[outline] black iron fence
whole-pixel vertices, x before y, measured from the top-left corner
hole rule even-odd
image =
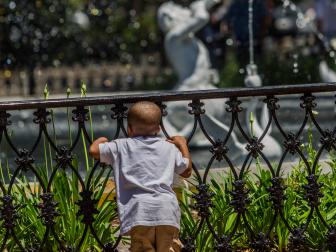
[[[188,104],[191,126],[187,132],[187,139],[190,144],[196,135],[202,135],[208,143],[207,152],[210,157],[202,172],[194,165],[196,189],[190,202],[193,206],[194,226],[187,232],[181,232],[181,239],[184,244],[184,251],[210,251],[197,247],[197,238],[206,227],[214,240],[212,246],[212,251],[235,251],[240,248],[235,245],[239,239],[245,239],[245,244],[256,251],[269,251],[276,249],[275,244],[282,238],[273,234],[277,225],[283,225],[287,232],[284,243],[289,251],[310,251],[307,240],[306,231],[317,220],[326,230],[318,246],[320,251],[336,251],[336,240],[335,215],[325,216],[321,213],[320,205],[325,199],[322,192],[324,186],[319,181],[320,174],[319,161],[326,152],[332,153],[336,146],[336,134],[334,102],[330,105],[332,112],[327,116],[329,128],[324,128],[315,112],[320,108],[316,93],[323,93],[332,98],[336,89],[336,84],[312,84],[307,85],[278,86],[257,88],[225,89],[198,91],[171,92],[91,98],[78,98],[8,102],[0,102],[0,131],[2,179],[0,183],[0,243],[1,251],[91,251],[95,250],[116,251],[119,244],[123,239],[118,236],[118,223],[115,212],[115,204],[100,200],[104,197],[102,188],[108,183],[103,179],[110,174],[112,168],[103,166],[96,162],[91,164],[91,160],[83,161],[85,168],[80,168],[78,164],[84,156],[75,152],[85,152],[92,139],[90,129],[95,127],[95,122],[92,118],[93,108],[102,105],[111,106],[111,123],[115,122],[110,139],[115,139],[127,135],[125,125],[128,104],[143,100],[149,100],[158,103],[163,110],[162,131],[167,138],[172,133],[165,126],[179,109]],[[260,231],[250,222],[249,213],[253,198],[246,186],[245,175],[253,160],[263,163],[266,170],[270,172],[267,200],[272,214],[271,223]],[[282,174],[284,162],[289,155],[297,156],[303,165],[306,180],[297,186],[303,190],[302,196],[309,209],[300,226],[293,226],[285,214],[287,196]],[[211,219],[213,208],[213,193],[209,187],[208,181],[213,163],[219,161],[232,175],[231,188],[227,194],[231,206],[229,215],[234,219],[231,228],[220,230]],[[68,132],[74,137],[65,144],[60,144],[52,131],[60,127],[52,111],[57,108],[65,108],[67,118],[71,117],[76,129]],[[25,135],[30,135],[30,141],[18,144],[15,133],[19,126],[17,117],[11,115],[25,110],[34,112],[27,117],[35,124],[35,132],[23,129]],[[309,159],[301,146],[304,142],[302,138],[308,127],[321,137],[315,143],[316,150],[313,160]],[[287,120],[280,121],[282,112],[281,101],[288,95],[292,95],[293,111],[286,116],[296,122],[295,130],[289,131],[283,125]],[[225,124],[212,111],[207,120],[223,128],[222,135],[214,135],[204,121],[208,111],[222,104],[225,108]],[[246,119],[246,112],[252,105],[248,97],[253,97],[260,107],[266,106],[265,122],[261,132],[256,131],[258,109]],[[239,164],[232,161],[231,156],[239,141],[244,147],[240,151],[241,160]],[[67,179],[62,180],[59,173],[74,181],[75,193],[65,194]],[[76,212],[74,217],[66,211],[73,205]],[[279,143],[280,153],[272,152],[276,146],[273,140]],[[266,140],[272,136],[271,129],[278,132],[278,137]],[[179,106],[171,105],[174,101],[180,101]],[[244,225],[245,235],[238,230]],[[41,163],[37,162],[40,155],[44,157]],[[333,205],[336,199],[328,199]],[[243,126],[249,122],[251,127]],[[12,151],[12,156],[5,154]],[[79,144],[85,147],[78,149]],[[69,234],[66,229],[72,230]]]

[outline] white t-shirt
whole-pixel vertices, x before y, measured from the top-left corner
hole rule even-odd
[[[139,225],[149,226],[164,225],[176,226],[179,230],[180,224],[180,210],[176,196],[172,188],[174,173],[180,174],[185,171],[188,165],[188,159],[183,157],[181,152],[172,144],[158,137],[151,137],[139,137],[118,139],[105,143],[99,145],[100,157],[100,162],[112,165],[114,172],[117,196],[117,201],[120,223],[120,234],[126,234],[133,227]]]

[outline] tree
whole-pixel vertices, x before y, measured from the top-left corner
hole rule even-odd
[[[56,59],[62,59],[62,51],[65,45],[67,38],[64,32],[68,17],[67,15],[66,0],[38,0],[34,1],[28,0],[6,0],[2,3],[1,28],[1,45],[0,49],[1,61],[5,68],[11,68],[27,69],[29,77],[29,93],[33,95],[35,86],[34,72],[35,66],[43,66],[53,64]]]
[[[125,63],[133,63],[138,61],[140,54],[162,51],[160,34],[156,23],[156,8],[162,1],[146,1],[138,0],[133,2],[125,0],[94,0],[90,1],[78,0],[3,0],[0,4],[0,68],[11,69],[20,69],[28,72],[29,80],[29,93],[34,94],[35,86],[34,69],[39,66],[47,66],[70,65],[74,63],[80,63],[85,64],[89,62],[114,61]]]

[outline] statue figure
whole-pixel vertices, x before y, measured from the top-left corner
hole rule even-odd
[[[209,15],[208,10],[220,0],[199,0],[194,2],[188,7],[183,7],[170,1],[162,4],[158,11],[158,22],[161,29],[165,34],[164,46],[166,54],[175,72],[178,76],[178,82],[173,90],[195,90],[216,89],[215,84],[218,80],[217,72],[211,68],[208,52],[205,46],[194,34],[202,28],[209,20]],[[225,112],[225,105],[226,99],[205,100],[205,108],[206,112],[202,117],[203,125],[209,129],[209,134],[216,138],[224,136],[225,132],[229,132],[229,127],[218,120],[216,116],[223,116]],[[187,106],[185,102],[175,102],[168,107],[169,114],[174,114],[174,118],[171,117],[165,118],[164,123],[165,128],[169,134],[173,135],[178,134],[187,136],[193,127],[193,121],[188,122],[179,129],[177,121],[185,122],[185,116],[178,118],[178,113]],[[262,85],[260,76],[257,73],[256,65],[252,65],[248,69],[248,75],[245,81],[245,85],[254,87]],[[265,154],[271,156],[278,156],[281,151],[281,147],[270,135],[271,128],[261,141],[266,144],[272,143],[275,148],[264,150]],[[262,119],[262,125],[256,120],[254,124],[254,135],[260,137],[269,119],[266,106],[264,109]],[[229,146],[234,148],[233,153],[241,155],[246,153],[245,145],[239,142],[238,138],[233,131],[230,137],[233,143]],[[257,100],[252,100],[247,114],[256,113]],[[195,145],[209,145],[208,141],[203,142],[197,136],[192,138],[196,141]]]
[[[330,68],[325,60],[324,60],[319,63],[319,73],[322,81],[328,83],[336,82],[336,72]]]
[[[178,81],[173,90],[200,90],[213,89],[217,88],[214,84],[218,82],[218,72],[211,67],[208,51],[202,41],[195,37],[195,33],[204,27],[209,20],[209,9],[221,1],[219,0],[199,0],[194,2],[188,7],[184,7],[171,1],[164,3],[159,7],[158,14],[158,21],[160,28],[165,34],[164,46],[166,54],[175,72],[178,76]],[[225,112],[225,99],[219,99],[215,100],[204,100],[206,113],[202,117],[202,123],[209,129],[209,134],[217,138],[224,137],[225,132],[229,132],[230,127],[217,120],[216,116],[222,116]],[[173,135],[177,134],[187,136],[191,131],[194,125],[192,121],[186,123],[182,128],[177,126],[179,121],[185,122],[185,114],[178,119],[178,113],[187,107],[186,102],[174,102],[168,106],[169,114],[174,114],[174,118],[168,116],[164,121],[165,128],[169,134]],[[232,146],[240,151],[232,151],[235,153],[246,153],[245,146],[239,142],[237,137],[233,131],[231,137],[233,143]],[[193,139],[195,145],[200,146],[211,144],[205,139],[201,140],[197,135]]]
[[[220,1],[218,0],[200,0],[192,3],[189,8],[181,6],[171,1],[162,4],[158,11],[158,22],[161,29],[165,34],[164,46],[166,54],[175,72],[178,76],[178,82],[174,89],[177,90],[188,90],[211,89],[217,88],[212,84],[218,82],[218,75],[216,70],[211,69],[211,66],[207,49],[205,46],[194,34],[205,26],[209,20],[209,15],[208,10],[217,3]]]

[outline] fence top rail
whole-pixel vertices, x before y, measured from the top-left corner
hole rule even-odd
[[[162,102],[188,100],[225,98],[240,97],[263,96],[273,96],[295,94],[305,94],[323,92],[331,92],[336,91],[336,83],[314,83],[312,84],[286,85],[276,86],[270,86],[254,88],[223,88],[208,90],[178,91],[173,91],[151,92],[138,94],[92,97],[86,97],[54,99],[43,100],[43,99],[19,101],[0,102],[0,111],[13,110],[35,109],[42,108],[73,107],[83,106],[104,105],[120,103],[132,103],[145,100],[156,102]]]

